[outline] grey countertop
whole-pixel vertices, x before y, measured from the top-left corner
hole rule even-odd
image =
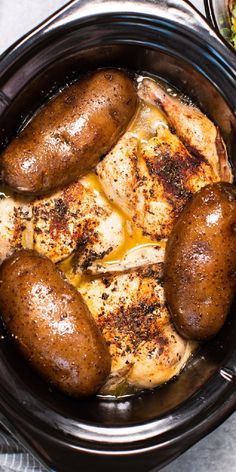
[[[236,472],[236,413],[229,418],[223,424],[169,465],[163,469],[163,472],[223,472]],[[22,35],[42,21],[49,15],[68,2],[64,0],[0,0],[0,54],[9,46]],[[204,14],[203,0],[192,0],[192,3]],[[4,471],[7,470],[0,466],[0,470]]]

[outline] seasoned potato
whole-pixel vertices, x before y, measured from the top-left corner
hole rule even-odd
[[[118,139],[127,126],[135,111],[137,102],[137,95],[133,83],[123,71],[109,69],[105,69],[96,72],[65,89],[62,93],[52,100],[39,112],[19,135],[8,147],[2,155],[2,172],[3,180],[15,191],[26,194],[45,194],[59,187],[74,181],[94,167],[102,156],[107,153],[112,146]]]
[[[195,194],[183,211],[171,234],[167,245],[164,276],[164,285],[167,302],[172,318],[179,333],[187,338],[198,340],[205,340],[215,335],[221,328],[225,320],[234,296],[236,285],[236,189],[233,185],[226,183],[217,183],[205,187]]]
[[[60,272],[50,260],[32,251],[23,250],[14,254],[3,263],[0,269],[0,309],[4,323],[22,353],[45,379],[62,391],[73,396],[81,396],[94,394],[104,382],[110,371],[111,361],[107,346],[90,313],[80,294],[65,280]]]

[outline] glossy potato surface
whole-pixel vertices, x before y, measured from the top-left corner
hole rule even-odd
[[[224,183],[217,183],[205,187],[194,195],[181,214],[171,234],[167,245],[164,275],[164,285],[167,302],[174,324],[181,335],[187,338],[198,340],[204,340],[212,337],[219,331],[224,323],[234,296],[236,285],[236,189],[232,184]]]
[[[137,102],[137,95],[132,80],[122,71],[110,69],[104,69],[89,75],[78,82],[64,89],[57,97],[53,99],[36,115],[19,135],[14,139],[3,153],[1,162],[2,168],[2,178],[13,190],[24,194],[39,195],[48,193],[75,180],[96,166],[100,158],[107,153],[126,128],[135,111]]]
[[[109,352],[104,340],[81,296],[75,288],[68,283],[50,260],[37,254],[33,251],[22,250],[17,252],[3,263],[0,269],[0,310],[5,325],[17,345],[25,357],[47,381],[65,393],[74,396],[82,396],[95,394],[110,372],[111,361]]]

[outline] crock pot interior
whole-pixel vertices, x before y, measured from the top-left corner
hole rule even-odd
[[[40,53],[31,60],[29,68],[35,71],[32,77],[23,83],[20,91],[7,108],[0,121],[0,145],[2,150],[8,142],[46,100],[83,73],[101,67],[122,67],[131,72],[159,76],[189,96],[221,128],[232,161],[235,138],[236,121],[233,112],[225,101],[216,87],[212,85],[202,73],[184,60],[150,47],[146,48],[138,45],[114,44],[78,51],[75,39],[68,39],[67,43],[58,45],[55,58],[50,51],[50,61]],[[94,398],[81,400],[69,398],[50,388],[29,366],[20,356],[6,335],[1,341],[0,362],[0,377],[10,395],[18,399],[23,405],[34,400],[34,413],[40,415],[37,405],[45,405],[52,410],[75,421],[105,425],[130,425],[155,419],[171,412],[193,395],[217,372],[234,350],[236,335],[236,323],[232,309],[228,321],[217,337],[201,347],[178,378],[159,388],[119,400]],[[10,85],[14,88],[14,83],[15,78]]]

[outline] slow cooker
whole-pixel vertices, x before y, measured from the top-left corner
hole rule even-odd
[[[225,46],[203,18],[189,3],[182,0],[98,0],[74,0],[6,51],[0,59],[0,145],[1,151],[43,103],[65,85],[87,71],[102,67],[120,67],[139,73],[163,78],[189,96],[220,128],[226,143],[235,174],[236,164],[234,148],[236,136],[236,55]],[[8,338],[1,339],[0,350],[0,410],[5,418],[5,425],[20,441],[49,467],[59,472],[76,471],[128,471],[134,469],[138,472],[157,470],[172,460],[217,426],[233,412],[236,404],[236,325],[234,305],[225,325],[217,337],[202,346],[177,378],[157,389],[118,399],[109,399],[96,397],[82,400],[69,398],[50,388],[28,365],[19,355]]]

